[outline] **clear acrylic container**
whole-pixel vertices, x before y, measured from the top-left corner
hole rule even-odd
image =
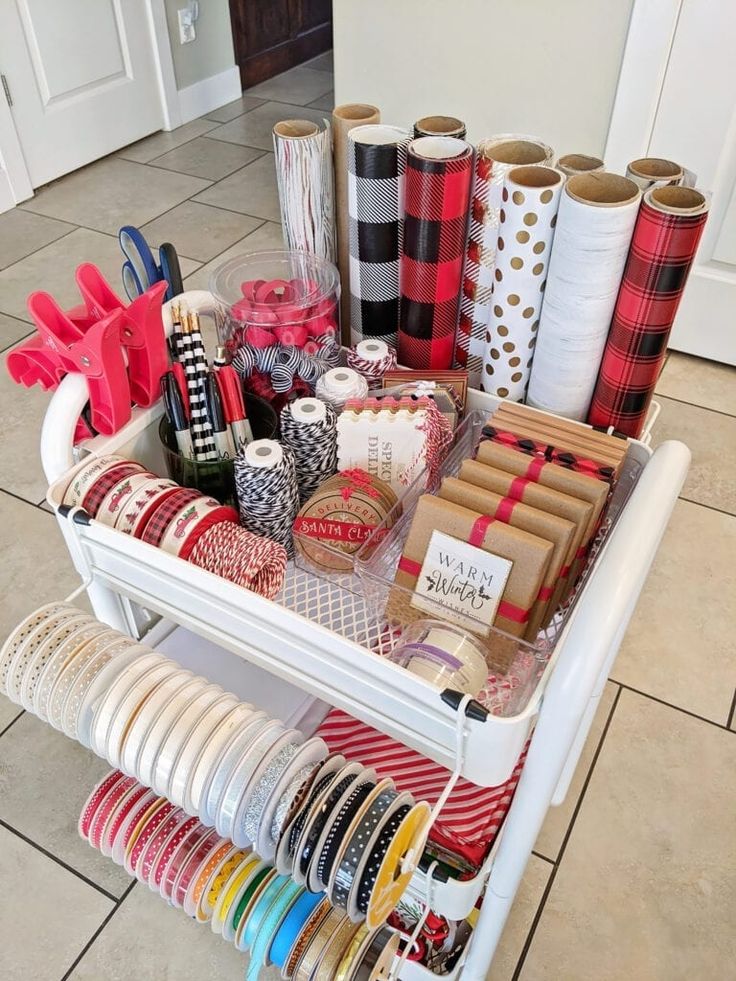
[[[278,344],[284,347],[295,347],[309,354],[316,354],[323,339],[330,338],[338,344],[340,335],[339,312],[340,285],[338,270],[334,265],[314,255],[297,251],[270,251],[251,253],[232,258],[215,269],[210,280],[210,289],[216,301],[216,317],[219,340],[231,354],[245,343],[260,349]]]

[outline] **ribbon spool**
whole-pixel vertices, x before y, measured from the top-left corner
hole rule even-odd
[[[300,502],[305,503],[323,482],[337,471],[337,416],[331,405],[317,398],[302,398],[288,404],[282,409],[280,417],[280,428],[283,443],[290,448],[294,455]]]
[[[357,372],[367,379],[369,389],[380,388],[380,382],[386,372],[394,368],[397,364],[396,353],[386,342],[379,339],[367,339],[359,342],[347,355],[347,366]]]
[[[253,534],[260,535],[282,544],[290,556],[293,550],[292,525],[299,509],[299,496],[294,455],[288,446],[283,446],[273,440],[264,439],[252,442],[236,458],[234,466],[236,487],[242,525]]]
[[[325,373],[317,382],[315,390],[316,396],[331,405],[337,410],[341,410],[349,399],[364,399],[368,393],[368,383],[365,378],[356,371],[350,368],[335,368]]]

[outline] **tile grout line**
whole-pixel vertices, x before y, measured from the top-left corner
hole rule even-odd
[[[0,494],[4,494],[12,498],[37,510],[43,510],[36,502],[28,500],[13,492],[0,486]],[[44,513],[50,513],[45,511],[44,511]],[[42,500],[41,504],[44,503]]]
[[[184,283],[191,276],[200,272],[204,265],[207,265],[215,261],[240,242],[244,242],[249,236],[253,234],[265,225],[268,221],[268,219],[254,219],[260,222],[255,228],[241,239],[224,249],[205,263],[200,266],[199,269],[195,270],[187,276],[183,277]],[[246,216],[250,218],[255,216]]]
[[[55,863],[113,902],[117,902],[117,897],[102,887],[41,845],[8,823],[4,819],[0,818],[0,826],[17,837]]]
[[[62,976],[61,981],[68,981],[72,973],[99,937],[112,918],[117,912],[124,901],[136,885],[136,880],[133,880],[119,899],[115,900],[115,904],[92,935],[64,975]]]
[[[554,867],[557,863],[552,859],[539,852],[532,850],[531,854],[535,857]]]
[[[735,689],[727,721],[727,726],[730,731],[732,731],[731,727],[734,720],[734,716],[736,712],[736,689]]]
[[[25,714],[25,710],[21,709],[18,713],[0,732],[0,738],[6,734],[21,717]]]
[[[662,393],[658,393],[655,389],[654,398],[666,399],[670,401],[718,414],[727,418],[736,418],[736,414],[713,408],[709,406],[703,406],[692,402]],[[704,360],[708,359],[700,359]]]
[[[732,517],[736,516],[736,512],[732,512],[722,508],[689,498],[680,495],[678,499],[709,510]]]
[[[244,145],[238,144],[227,144],[231,146],[242,146],[243,149],[255,150],[260,155],[253,158],[245,164],[241,164],[232,171],[224,175],[220,178],[201,178],[214,181],[210,186],[231,176],[248,164],[253,163],[269,151],[262,150]],[[156,164],[153,160],[145,165],[164,173],[172,173],[179,174],[183,176],[188,176],[199,177],[199,175],[189,173],[175,168],[163,166]],[[227,142],[225,141],[218,141],[212,140],[212,142]],[[208,191],[208,188],[203,189]],[[185,200],[191,200],[189,198]]]
[[[120,159],[143,166],[147,166],[169,153],[182,148],[205,136],[209,129],[205,133],[201,133],[155,156],[149,161],[142,161],[129,158],[122,155],[125,151],[131,147],[136,145],[135,143],[123,148],[110,156],[114,159]],[[176,132],[176,130],[167,131],[161,130],[144,139],[146,139],[172,132]],[[203,119],[207,117],[196,117],[192,122],[196,121],[196,119]],[[215,123],[212,129],[216,129],[219,124]],[[197,175],[188,175],[191,176],[199,176]],[[213,120],[206,120],[209,122]],[[207,178],[200,178],[206,180]]]
[[[540,921],[553,886],[579,813],[583,803],[598,760],[601,753],[618,704],[621,694],[621,687],[619,687],[610,710],[599,742],[597,746],[582,788],[558,853],[557,862],[554,864],[518,960],[511,981],[518,981],[522,971]]]
[[[718,728],[728,732],[734,732],[728,726],[700,715],[694,712],[655,696],[611,677],[609,680],[618,685],[623,689],[647,699],[651,700],[663,706],[688,716],[704,723]],[[736,692],[731,707],[732,712],[736,701]]]

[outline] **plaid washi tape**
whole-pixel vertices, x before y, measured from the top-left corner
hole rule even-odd
[[[406,210],[400,272],[401,282],[399,345],[399,362],[411,368],[448,369],[452,364],[460,291],[472,172],[473,148],[465,142],[447,137],[423,137],[409,144],[405,180]]]
[[[638,216],[587,422],[597,426],[612,426],[618,431],[635,438],[640,435],[666,352],[668,339],[707,218],[708,203],[704,196],[692,189],[680,187],[666,187],[647,192]]]

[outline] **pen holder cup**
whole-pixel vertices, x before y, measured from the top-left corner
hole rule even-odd
[[[222,503],[237,506],[234,476],[234,461],[230,459],[211,461],[197,461],[184,457],[178,449],[175,432],[165,414],[160,420],[159,435],[167,472],[170,478],[182,486],[195,488],[205,494],[213,497]],[[258,396],[245,392],[244,399],[247,414],[255,439],[278,438],[278,416],[269,403]]]

